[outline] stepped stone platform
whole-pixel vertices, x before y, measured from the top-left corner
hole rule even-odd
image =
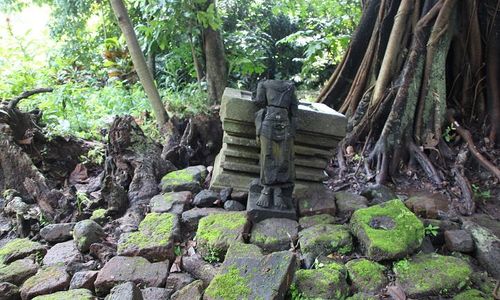
[[[247,192],[252,179],[259,178],[260,167],[259,162],[260,145],[256,142],[256,132],[254,122],[255,114],[258,109],[253,101],[251,92],[234,89],[226,88],[222,100],[220,115],[224,132],[223,139],[223,146],[215,161],[213,175],[211,183],[211,189],[220,189],[231,186],[234,190]],[[294,147],[295,157],[296,183],[306,185],[321,182],[327,178],[324,170],[333,154],[333,149],[341,139],[345,136],[347,120],[343,115],[323,104],[319,103],[299,102],[298,124]]]

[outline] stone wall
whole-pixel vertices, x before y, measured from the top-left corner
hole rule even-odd
[[[224,132],[222,148],[215,161],[211,184],[211,188],[218,189],[230,187],[238,191],[247,191],[251,180],[259,177],[259,159],[260,147],[257,143],[256,138],[254,121],[255,113],[258,109],[252,101],[252,93],[226,87],[222,100],[220,115]],[[299,107],[297,132],[295,140],[295,164],[297,185],[321,182],[327,178],[324,169],[327,165],[328,161],[333,155],[333,149],[345,135],[347,119],[341,114],[323,104],[317,103],[300,102]]]

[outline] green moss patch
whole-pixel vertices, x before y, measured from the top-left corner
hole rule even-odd
[[[21,239],[15,239],[9,242],[3,246],[0,250],[0,263],[6,264],[18,259],[26,257],[32,254],[38,255],[42,257],[46,254],[47,251],[43,245],[37,242],[33,242],[26,238]]]
[[[295,285],[296,290],[302,297],[314,299],[344,299],[347,297],[349,289],[346,280],[346,270],[343,265],[336,263],[330,263],[318,269],[299,270],[296,272]]]
[[[379,300],[379,297],[363,293],[359,293],[355,294],[350,297],[346,298],[346,300]]]
[[[172,251],[174,239],[178,225],[178,218],[176,215],[169,213],[149,213],[140,224],[138,232],[127,233],[122,236],[118,243],[118,255],[138,255],[143,256],[152,261],[156,261],[163,260],[167,258],[172,258]]]
[[[472,270],[468,263],[458,258],[450,256],[444,256],[436,254],[420,254],[408,260],[402,260],[394,264],[394,271],[396,275],[396,280],[403,288],[408,296],[414,298],[423,297],[433,295],[448,295],[453,292],[461,290],[470,284],[470,278],[472,274]]]
[[[240,272],[236,266],[231,266],[228,271],[220,275],[216,276],[205,291],[205,295],[213,299],[236,300],[244,299],[248,299],[250,293],[250,289],[248,285],[248,279],[240,275]]]
[[[358,259],[349,261],[346,265],[348,271],[349,277],[355,290],[360,292],[373,293],[377,293],[381,288],[385,287],[388,281],[384,274],[385,268],[384,266],[375,262],[371,261],[367,259]]]
[[[421,221],[405,206],[401,200],[392,200],[381,204],[355,211],[351,217],[350,226],[352,233],[357,237],[364,252],[369,258],[377,261],[391,259],[401,258],[411,253],[420,247],[424,236],[424,227]]]
[[[308,216],[307,216],[300,218],[299,223],[301,228],[304,229],[317,225],[333,224],[337,221],[336,220],[332,215],[326,214],[318,214],[320,215]]]
[[[206,175],[206,169],[201,166],[195,166],[193,167],[189,167],[185,169],[174,171],[167,174],[162,178],[161,182],[162,190],[167,192],[172,191],[181,191],[185,190],[194,191],[199,191],[200,187],[200,183]]]
[[[210,257],[221,261],[227,250],[232,243],[241,239],[247,224],[247,218],[245,213],[239,212],[233,212],[229,213],[213,214],[200,219],[196,236],[198,252],[206,259]]]
[[[58,292],[52,294],[39,296],[38,296],[32,299],[34,300],[65,300],[69,299],[74,300],[91,300],[96,299],[89,290],[85,289],[75,289],[71,290]]]
[[[353,249],[353,244],[351,234],[345,226],[341,225],[326,224],[324,225],[316,225],[303,230],[299,232],[299,242],[302,253],[306,254],[310,254],[314,256],[327,255],[336,252],[342,254],[349,254]]]
[[[484,295],[485,294],[480,291],[475,289],[471,289],[458,294],[454,297],[453,296],[453,300],[493,300],[493,297]]]

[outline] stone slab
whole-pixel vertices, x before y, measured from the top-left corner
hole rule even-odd
[[[341,137],[345,136],[347,121],[346,117],[325,105],[320,103],[299,102],[298,121],[298,131],[314,132]],[[252,123],[254,122],[254,114],[258,110],[254,102],[252,102],[252,93],[230,88],[226,88],[222,98],[220,114],[222,121],[229,119]],[[321,128],[318,128],[317,124],[322,124]]]
[[[295,208],[282,209],[268,208],[263,208],[257,205],[256,203],[260,195],[261,188],[250,188],[249,195],[247,205],[247,213],[248,217],[251,221],[255,223],[271,218],[280,218],[289,219],[297,221],[297,214]]]

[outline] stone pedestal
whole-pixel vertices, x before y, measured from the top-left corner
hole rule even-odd
[[[247,205],[247,216],[252,222],[257,223],[265,219],[272,218],[284,218],[288,219],[297,220],[296,205],[293,200],[288,203],[293,203],[293,207],[290,207],[286,209],[279,209],[272,207],[266,208],[258,206],[256,203],[260,196],[263,187],[258,183],[258,179],[256,179],[251,182],[249,190]],[[284,189],[283,194],[284,197],[292,198],[292,190],[286,191]]]
[[[259,162],[260,146],[257,142],[254,122],[255,114],[258,110],[253,100],[250,92],[226,88],[222,100],[220,114],[224,132],[223,141],[223,146],[215,161],[211,184],[211,189],[221,189],[227,187],[232,187],[234,191],[248,192],[252,179],[259,178],[260,167]],[[321,103],[300,102],[299,106],[297,130],[294,147],[295,155],[296,185],[308,185],[321,182],[328,178],[323,170],[327,165],[330,158],[334,155],[333,150],[339,141],[345,136],[347,120],[343,115]]]

